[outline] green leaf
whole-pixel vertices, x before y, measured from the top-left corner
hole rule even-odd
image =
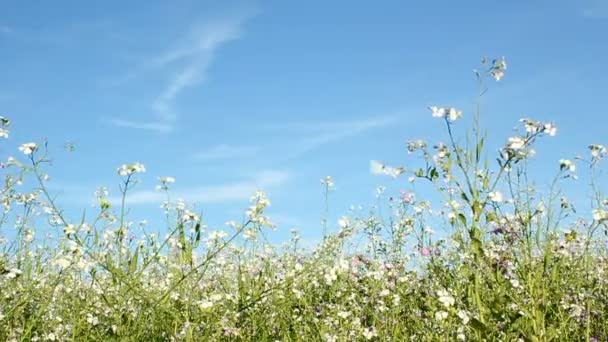
[[[183,258],[185,263],[189,265],[192,265],[192,248],[190,244],[188,242],[184,247]]]
[[[139,252],[139,248],[136,248],[136,250],[133,256],[130,261],[129,268],[129,273],[132,274],[137,270],[138,260]]]
[[[491,222],[495,222],[497,221],[497,217],[495,213],[493,212],[486,212],[486,221]]]
[[[430,176],[431,180],[437,180],[435,179],[439,178],[439,174],[436,168],[434,166],[430,171]]]
[[[482,334],[483,334],[487,333],[488,329],[484,323],[480,321],[476,318],[471,318],[470,324],[473,329]]]
[[[195,226],[195,242],[194,240],[195,247],[198,246],[199,243],[201,238],[201,225],[199,221]]]
[[[459,219],[462,224],[462,225],[466,227],[467,220],[466,219],[465,215],[461,213],[459,213],[458,216]]]
[[[478,256],[483,256],[484,254],[482,241],[478,238],[476,237],[472,237],[471,240],[472,247],[473,249],[473,253]]]
[[[481,138],[476,147],[476,153],[475,157],[476,163],[479,163],[484,144],[484,140],[485,139]]]
[[[467,195],[465,194],[467,193],[462,192],[461,194],[461,198],[468,203],[469,203],[469,199]]]
[[[480,201],[476,200],[475,200],[472,206],[473,216],[475,221],[477,221],[482,213],[483,209],[483,205]]]
[[[182,246],[183,249],[186,244],[186,240],[185,235],[184,226],[182,222],[180,222],[178,226],[179,236],[179,241]]]

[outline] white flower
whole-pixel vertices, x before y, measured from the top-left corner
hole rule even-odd
[[[13,279],[22,274],[22,271],[16,268],[11,268],[5,276],[5,277],[9,279]]]
[[[538,133],[541,129],[540,123],[530,119],[526,118],[519,119],[524,125],[526,132],[530,134],[534,134]]]
[[[383,289],[379,294],[380,297],[385,297],[389,295],[390,294],[390,290],[386,289]]]
[[[97,199],[103,199],[108,197],[109,196],[109,192],[107,188],[107,187],[102,186],[98,188],[97,188],[94,194]]]
[[[458,310],[457,314],[460,319],[461,319],[463,324],[465,325],[468,324],[469,320],[469,317],[466,311],[462,310]]]
[[[76,232],[75,226],[73,224],[69,224],[63,228],[63,230],[66,235],[73,234]]]
[[[434,117],[444,117],[445,115],[445,109],[441,107],[434,106],[430,106],[429,109],[431,110],[433,118]]]
[[[341,311],[337,313],[337,316],[343,319],[349,318],[348,317],[352,314],[348,311]]]
[[[8,130],[4,128],[0,128],[0,137],[5,138],[5,139],[9,137],[9,130]]]
[[[497,191],[493,191],[495,192],[491,192],[488,194],[488,198],[493,202],[499,203],[503,201],[504,199],[502,193]]]
[[[507,68],[507,64],[504,55],[503,57],[499,59],[495,59],[493,62],[493,67],[497,69],[504,70],[508,69]]]
[[[31,230],[26,230],[25,235],[24,237],[26,242],[32,242],[34,238],[34,232]]]
[[[430,106],[432,107],[428,107],[431,111],[433,117],[446,118],[449,120],[447,121],[453,122],[460,118],[462,115],[462,111],[455,109],[457,108],[449,107],[444,107]]]
[[[442,164],[445,162],[445,158],[449,155],[450,152],[448,146],[441,142],[434,146],[435,150],[436,148],[436,152],[433,156],[433,160],[438,164]]]
[[[492,67],[490,71],[491,76],[497,81],[500,81],[502,77],[503,77],[505,73],[504,71],[507,69],[507,65],[506,61],[504,57],[501,57],[503,58],[493,60]]]
[[[544,126],[544,132],[548,134],[550,136],[554,136],[556,135],[557,127],[552,123],[545,123]]]
[[[448,114],[448,119],[453,122],[460,118],[462,115],[462,111],[457,110],[454,108],[450,108]]]
[[[560,159],[559,162],[560,166],[560,170],[569,170],[570,172],[574,172],[576,169],[576,165],[570,160],[564,159]]]
[[[550,136],[556,136],[557,128],[554,123],[544,123],[526,118],[524,118],[519,121],[523,123],[527,133],[532,134],[540,133],[544,133]]]
[[[179,200],[178,198],[175,204],[175,209],[178,210],[185,210],[186,204],[183,199],[180,198]]]
[[[491,72],[492,76],[493,77],[494,77],[496,81],[500,81],[504,75],[505,74],[504,71],[500,70],[494,70]]]
[[[454,305],[455,304],[455,300],[447,291],[443,290],[439,290],[437,293],[438,297],[438,300],[447,308]]]
[[[338,220],[338,224],[340,228],[345,229],[349,227],[350,225],[350,221],[348,217],[342,217]]]
[[[607,220],[608,220],[608,212],[603,209],[594,209],[592,212],[594,220],[600,222]]]
[[[213,306],[213,302],[209,301],[203,301],[199,303],[199,307],[204,310],[211,308]]]
[[[335,185],[331,176],[326,176],[326,177],[321,179],[320,181],[321,185],[325,186],[327,189],[331,190],[335,189]]]
[[[19,151],[23,152],[25,155],[29,155],[37,151],[38,147],[36,143],[30,142],[31,143],[26,143],[22,144],[19,148]]]
[[[145,166],[142,164],[137,162],[135,163],[130,164],[126,164],[120,165],[122,166],[117,169],[117,173],[121,176],[127,176],[131,175],[135,173],[142,173],[146,171]]]
[[[168,185],[173,183],[175,182],[175,178],[173,177],[159,177],[158,180],[161,184],[157,186],[156,187],[157,190],[167,190],[169,189]]]
[[[87,319],[86,319],[88,323],[94,326],[98,325],[99,323],[99,322],[98,318],[90,313],[87,313]]]
[[[186,222],[199,222],[200,218],[198,215],[189,210],[185,210],[183,216],[182,214],[182,219]]]
[[[14,157],[10,156],[7,159],[7,164],[5,165],[9,166],[14,165],[19,167],[23,165],[17,160]]]
[[[246,239],[251,240],[255,240],[257,235],[257,234],[255,229],[248,229],[244,231],[243,236]]]
[[[597,144],[593,144],[588,147],[591,151],[592,158],[597,160],[598,159],[603,158],[608,152],[607,148],[603,145]]]
[[[367,340],[370,340],[378,336],[376,329],[373,327],[369,328],[364,328],[363,332],[362,333],[363,337]]]
[[[63,257],[59,258],[54,261],[55,265],[56,265],[63,269],[69,267],[71,264],[71,262],[67,259]]]
[[[336,342],[338,340],[336,336],[328,333],[324,333],[323,338],[325,342]]]
[[[447,204],[447,206],[454,210],[460,209],[461,205],[458,201],[454,200],[450,200]]]
[[[508,140],[508,142],[507,147],[512,150],[518,150],[522,149],[525,145],[526,141],[525,142],[525,138],[521,137],[510,137]]]
[[[441,321],[447,318],[448,316],[448,312],[444,311],[439,311],[434,314],[436,321]]]
[[[223,231],[214,231],[209,233],[209,239],[210,241],[219,240],[225,238],[227,235],[227,233]]]
[[[175,182],[175,178],[173,177],[168,176],[166,177],[160,177],[158,178],[159,182],[166,184],[173,183]]]

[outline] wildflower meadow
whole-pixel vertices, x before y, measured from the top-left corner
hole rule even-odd
[[[286,227],[277,226],[266,212],[272,201],[261,189],[252,194],[248,210],[222,227],[208,227],[203,209],[170,196],[175,177],[159,176],[157,190],[168,199],[158,204],[166,220],[143,226],[132,220],[127,199],[146,170],[145,161],[117,166],[115,178],[121,193],[118,201],[111,201],[106,188],[97,190],[95,207],[73,216],[59,206],[57,194],[51,190],[53,151],[45,141],[11,141],[11,131],[28,128],[11,124],[10,113],[0,119],[4,153],[0,171],[2,177],[0,233],[0,341],[518,341],[608,341],[608,199],[602,191],[602,164],[608,149],[594,140],[580,147],[581,156],[546,162],[554,173],[544,179],[533,179],[529,170],[543,156],[537,142],[545,140],[543,149],[560,137],[557,123],[522,118],[515,133],[505,128],[504,144],[500,148],[488,147],[482,103],[496,82],[508,82],[506,59],[484,59],[472,75],[479,87],[475,112],[468,112],[442,104],[420,109],[419,115],[433,116],[437,125],[428,130],[443,130],[443,141],[410,140],[405,146],[401,166],[371,161],[371,173],[397,180],[399,195],[383,196],[385,189],[378,189],[378,204],[365,214],[347,212],[336,222],[324,220],[317,229],[324,234],[313,247],[301,243],[300,233],[294,229],[288,242],[271,244],[266,237]],[[584,204],[574,203],[564,189],[575,182]],[[325,197],[334,190],[334,179],[326,177],[319,184]],[[473,118],[470,126],[463,125],[463,117]]]

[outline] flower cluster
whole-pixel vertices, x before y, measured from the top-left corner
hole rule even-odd
[[[505,145],[501,150],[501,155],[504,160],[509,161],[514,161],[516,162],[520,160],[529,158],[535,156],[535,150],[530,146],[534,143],[535,139],[543,135],[555,136],[558,128],[552,123],[544,123],[525,118],[520,120],[524,127],[527,135],[510,137]]]
[[[264,211],[271,204],[269,199],[268,199],[263,191],[257,191],[254,196],[250,198],[251,205],[246,213],[249,220],[254,223],[262,226],[273,227],[275,226],[270,222],[268,217],[264,215]]]
[[[457,108],[449,107],[442,107],[432,106],[428,108],[431,110],[432,114],[433,117],[444,118],[449,122],[453,122],[459,119],[462,115],[462,111],[455,109]]]
[[[144,165],[140,163],[136,162],[137,163],[125,164],[121,165],[117,170],[118,175],[123,176],[129,176],[136,173],[144,173],[146,170]]]
[[[507,70],[507,65],[506,61],[504,57],[498,59],[494,59],[490,68],[489,73],[496,81],[499,81],[504,77],[505,73],[506,68]]]
[[[560,170],[566,170],[571,172],[575,172],[576,170],[576,166],[571,160],[567,159],[561,159],[559,160]]]
[[[321,179],[320,181],[321,185],[327,189],[328,190],[335,190],[335,184],[332,177],[330,176],[326,176],[326,177]]]
[[[169,189],[169,185],[176,182],[174,177],[166,176],[168,177],[159,177],[158,180],[160,184],[155,188],[158,190],[162,190],[166,191]]]
[[[598,144],[592,144],[588,146],[588,147],[591,152],[592,159],[593,161],[597,161],[604,158],[608,154],[608,150],[604,145]]]
[[[557,128],[554,123],[544,123],[526,118],[523,118],[519,120],[524,126],[525,130],[528,135],[535,135],[540,133],[544,133],[550,136],[556,136]]]
[[[26,155],[30,155],[37,151],[38,149],[38,147],[36,143],[30,142],[31,143],[26,143],[22,144],[19,148],[19,151]]]

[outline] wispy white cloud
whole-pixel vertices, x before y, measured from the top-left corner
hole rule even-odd
[[[386,115],[384,116],[360,119],[362,118],[346,118],[342,120],[326,121],[304,122],[269,123],[260,125],[260,128],[283,130],[308,131],[359,131],[377,127],[382,127],[394,123],[398,119],[398,115]]]
[[[357,136],[373,129],[385,127],[398,122],[399,117],[395,115],[364,119],[349,119],[341,121],[310,123],[289,123],[282,125],[273,125],[268,127],[277,129],[307,132],[303,138],[295,141],[292,151],[293,155],[301,154],[334,142]]]
[[[107,121],[113,125],[119,127],[139,129],[146,130],[155,131],[161,133],[167,133],[173,130],[173,126],[171,123],[162,121],[142,122],[138,122],[120,119],[114,118]]]
[[[182,91],[205,82],[209,68],[215,59],[219,48],[229,42],[240,38],[243,25],[251,15],[247,13],[227,18],[212,20],[193,25],[189,32],[172,47],[157,56],[151,57],[133,72],[129,73],[128,79],[141,72],[160,71],[169,74],[168,80],[161,93],[151,102],[151,109],[155,112],[155,116],[146,122],[138,122],[122,119],[114,119],[109,121],[118,126],[145,129],[150,129],[162,132],[172,131],[164,127],[173,128],[178,116],[175,106],[176,100]],[[163,129],[156,129],[161,126]]]
[[[179,68],[170,79],[164,90],[154,101],[152,106],[160,119],[170,121],[176,119],[176,114],[173,108],[173,103],[178,95],[186,88],[205,82],[207,72],[216,55],[216,51],[224,44],[240,37],[243,24],[247,16],[239,16],[231,19],[216,20],[200,25],[194,26],[186,40],[147,63],[153,67],[165,67],[171,64],[182,63]]]
[[[246,200],[258,190],[269,190],[280,186],[286,183],[289,178],[289,173],[281,170],[268,170],[259,173],[250,179],[236,182],[214,185],[203,186],[181,191],[177,187],[172,193],[172,198],[179,198],[192,203],[217,203]],[[161,203],[166,199],[166,195],[157,191],[134,191],[128,195],[126,203],[131,205],[152,204],[157,204]],[[117,204],[121,199],[113,197],[110,201]]]
[[[213,146],[206,150],[201,152],[194,155],[194,160],[205,161],[227,159],[244,158],[252,155],[259,151],[259,147],[255,146],[243,145],[235,145],[222,144]]]
[[[280,144],[270,143],[259,145],[241,145],[219,144],[194,155],[193,159],[201,161],[218,160],[236,160],[253,156],[271,156],[275,155],[286,156],[290,159],[298,157],[302,154],[341,140],[357,136],[375,128],[381,128],[398,122],[399,115],[360,119],[347,119],[336,121],[268,123],[258,125],[256,129],[272,131],[271,137],[288,133],[290,138]],[[280,151],[285,148],[289,150],[288,155]]]

